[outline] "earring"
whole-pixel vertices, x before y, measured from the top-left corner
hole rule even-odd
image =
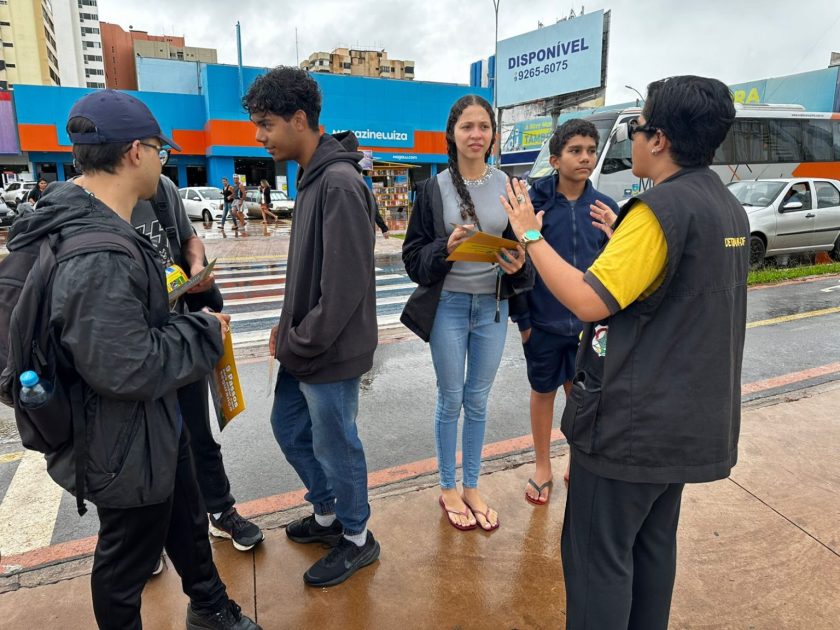
[[[658,154],[658,151],[654,149],[652,149],[651,152],[651,154],[655,156],[656,155]]]

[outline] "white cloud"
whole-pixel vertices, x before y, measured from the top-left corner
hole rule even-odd
[[[160,0],[129,2],[122,0],[99,0],[100,19],[158,34],[184,35],[188,45],[218,48],[220,63],[236,63],[235,24],[238,19],[242,25],[244,62],[251,66],[295,65],[295,27],[298,31],[300,58],[344,44],[386,49],[391,57],[415,60],[417,80],[468,83],[470,63],[493,53],[494,21],[492,0],[316,0],[305,2],[253,0],[203,0],[199,2]],[[621,102],[634,97],[623,85],[630,84],[642,91],[649,81],[675,74],[697,74],[717,77],[728,84],[826,67],[832,50],[840,50],[836,35],[840,17],[840,6],[833,0],[801,0],[794,5],[756,0],[707,0],[703,2],[679,2],[675,0],[616,0],[608,6],[586,4],[587,12],[602,8],[612,10],[607,102]],[[549,0],[500,0],[499,37],[504,39],[536,28],[538,20],[548,25],[569,12],[573,5]]]

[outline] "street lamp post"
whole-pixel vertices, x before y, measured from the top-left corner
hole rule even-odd
[[[643,104],[645,100],[641,93],[638,90],[633,87],[629,85],[625,85],[624,87],[630,90],[631,90],[637,94],[639,98],[639,100],[637,100],[637,105],[639,105]]]
[[[494,6],[495,26],[494,49],[494,65],[492,78],[493,96],[493,108],[497,116],[497,138],[494,149],[494,161],[497,167],[501,164],[501,110],[497,110],[497,89],[498,63],[498,36],[499,12],[500,0],[492,0]]]

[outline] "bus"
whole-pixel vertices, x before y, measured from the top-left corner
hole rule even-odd
[[[736,103],[736,119],[728,135],[716,152],[711,167],[725,183],[749,179],[802,177],[814,177],[840,179],[840,114],[807,112],[802,106],[761,104],[743,105]],[[636,177],[632,174],[631,142],[628,137],[626,123],[641,115],[641,108],[628,108],[581,116],[595,125],[600,135],[597,163],[590,178],[596,188],[623,205],[624,201],[653,185],[650,180]],[[549,143],[546,139],[528,175],[529,184],[551,173]]]

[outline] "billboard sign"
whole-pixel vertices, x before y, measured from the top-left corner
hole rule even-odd
[[[597,11],[498,42],[497,85],[497,106],[505,107],[594,88],[601,87],[604,11]]]
[[[410,148],[414,146],[414,131],[413,127],[402,125],[382,125],[361,124],[341,127],[332,127],[329,133],[333,134],[345,131],[352,130],[358,139],[360,146],[369,147]]]

